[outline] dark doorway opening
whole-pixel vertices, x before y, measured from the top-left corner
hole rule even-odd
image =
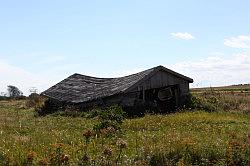
[[[143,104],[150,112],[154,112],[165,113],[174,112],[179,105],[180,91],[179,85],[172,85],[170,86],[166,86],[164,87],[151,89],[143,91],[144,90],[140,91],[139,98],[140,102],[141,100]]]

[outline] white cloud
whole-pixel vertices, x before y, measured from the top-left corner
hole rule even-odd
[[[176,32],[178,33],[171,33],[171,34],[173,37],[185,40],[190,40],[195,39],[195,37],[191,35],[192,34],[186,32],[182,33],[180,32]]]
[[[172,65],[169,66],[169,68],[188,76],[194,79],[193,87],[214,86],[218,86],[235,84],[246,83],[250,83],[250,79],[249,75],[250,71],[250,55],[246,54],[237,54],[228,58],[223,58],[218,56],[214,57],[208,57],[208,58],[192,62],[182,62]]]
[[[250,48],[250,36],[249,36],[239,35],[241,36],[233,37],[232,37],[228,39],[224,39],[224,45],[235,48]]]
[[[194,83],[191,85],[192,87],[215,86],[227,85],[243,83],[250,83],[250,79],[249,75],[250,71],[250,54],[244,53],[246,54],[237,54],[226,58],[220,54],[195,61],[183,62],[178,63],[171,65],[164,65],[171,69],[194,79]],[[29,94],[29,87],[37,87],[40,92],[46,89],[70,75],[72,70],[76,71],[80,71],[80,68],[73,65],[66,66],[66,69],[63,68],[61,69],[54,68],[38,73],[31,72],[19,67],[10,64],[0,59],[0,93],[6,90],[8,85],[15,85],[23,91],[25,95]],[[101,75],[101,77],[117,77],[128,75],[147,69],[139,67],[134,69],[128,70],[121,70],[113,73],[105,74]],[[84,74],[96,76],[101,73],[96,73],[93,71],[83,70]]]
[[[178,72],[194,79],[194,83],[190,85],[193,87],[216,86],[220,86],[236,84],[241,84],[250,83],[250,76],[249,78],[250,70],[250,54],[245,53],[243,54],[236,54],[231,56],[227,56],[225,59],[225,54],[220,52],[219,53],[215,52],[212,56],[208,56],[207,58],[203,59],[199,59],[194,61],[184,62],[180,62],[175,64],[169,65],[163,65],[170,69]],[[135,69],[117,71],[108,76],[116,77],[117,76],[123,76],[136,73],[146,69],[147,68],[133,68]]]
[[[56,72],[49,71],[42,73],[33,73],[16,66],[10,64],[0,59],[0,73],[1,77],[0,82],[0,92],[5,92],[7,88],[7,85],[12,85],[16,86],[27,95],[29,94],[29,88],[34,87],[38,88],[39,92],[41,92],[65,77],[64,75],[58,75],[54,73]]]

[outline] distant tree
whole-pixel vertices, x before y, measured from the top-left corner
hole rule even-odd
[[[13,98],[18,97],[19,97],[23,95],[23,92],[18,89],[17,87],[10,85],[6,86],[9,87],[7,89],[9,98],[10,97],[15,97]]]

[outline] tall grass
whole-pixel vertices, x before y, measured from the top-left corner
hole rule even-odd
[[[120,132],[115,132],[111,129],[107,130],[101,130],[101,134],[96,134],[92,129],[99,122],[98,118],[70,117],[49,115],[44,117],[34,117],[34,108],[28,109],[24,107],[26,101],[0,101],[0,165],[250,165],[250,116],[248,112],[250,97],[244,95],[208,93],[204,94],[200,93],[195,96],[204,102],[214,106],[216,110],[212,112],[207,112],[201,109],[191,110],[183,110],[180,112],[164,115],[146,115],[145,117],[133,119],[126,119],[122,125]],[[88,135],[88,141],[85,140]],[[229,104],[232,100],[233,104]]]
[[[248,93],[239,93],[232,91],[228,92],[222,91],[216,91],[211,88],[210,90],[202,91],[197,91],[191,95],[191,103],[193,108],[204,109],[202,110],[209,111],[214,111],[239,112],[249,114],[250,112],[250,94]]]

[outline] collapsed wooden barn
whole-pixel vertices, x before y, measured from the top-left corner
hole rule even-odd
[[[83,110],[89,109],[96,106],[107,106],[117,104],[134,111],[133,108],[153,108],[161,112],[171,111],[175,107],[182,105],[186,102],[189,91],[189,83],[193,82],[192,78],[187,77],[162,66],[158,66],[153,68],[134,74],[128,76],[115,78],[100,78],[82,75],[80,74],[74,74],[65,79],[42,93],[45,96],[56,102],[64,103],[62,105],[72,105],[82,109]]]

